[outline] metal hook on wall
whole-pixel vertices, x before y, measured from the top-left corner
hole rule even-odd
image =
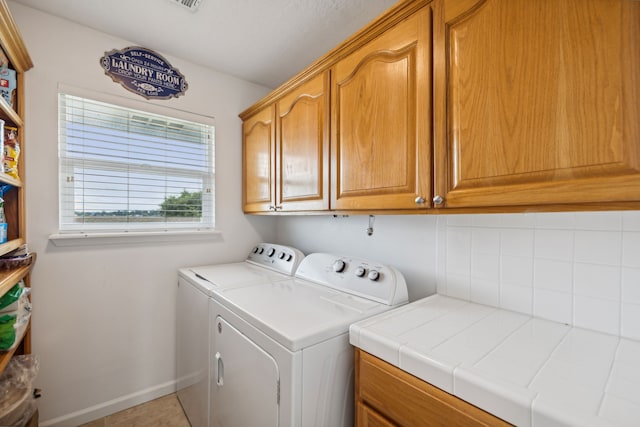
[[[373,215],[369,215],[369,219],[367,231],[367,235],[370,236],[372,235],[374,230],[373,227],[375,220],[375,216]]]

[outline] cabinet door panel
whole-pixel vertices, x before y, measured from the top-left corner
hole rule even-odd
[[[508,427],[508,423],[399,369],[363,351],[356,349],[357,377],[356,398],[358,402],[358,426],[367,425],[366,422],[377,422],[370,425],[385,427],[394,423],[401,426],[410,427]],[[363,414],[361,404],[372,409]],[[391,420],[391,424],[383,424],[387,419]]]
[[[282,211],[296,210],[320,210],[329,208],[328,189],[328,119],[329,115],[328,72],[316,77],[295,90],[278,102],[278,147],[277,168],[278,172],[277,197],[278,205]]]
[[[270,106],[248,119],[243,124],[243,203],[245,212],[252,212],[269,211],[271,206],[275,206],[274,199],[273,186],[275,159],[275,132],[273,116],[274,106]]]
[[[357,402],[356,405],[357,415],[358,413],[357,422],[357,427],[398,427],[389,421],[381,415],[371,408],[361,402]]]
[[[628,100],[638,98],[640,85],[637,77],[640,10],[639,2],[620,0],[491,0],[469,3],[470,10],[460,12],[458,3],[446,0],[444,16],[448,19],[437,44],[445,44],[444,49],[436,48],[436,56],[446,62],[444,81],[448,98],[446,109],[446,130],[441,134],[446,144],[438,146],[437,162],[447,163],[449,173],[439,175],[438,192],[446,192],[447,207],[526,205],[639,200],[640,196],[640,136],[637,123],[640,119],[639,108]]]
[[[332,209],[406,209],[425,208],[424,204],[416,206],[415,200],[418,195],[429,199],[431,177],[430,60],[430,8],[425,8],[336,64],[332,81]]]

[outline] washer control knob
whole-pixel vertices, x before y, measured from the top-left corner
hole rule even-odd
[[[269,257],[271,257],[275,254],[276,250],[274,248],[270,248],[267,253],[268,258]]]
[[[264,248],[260,247],[262,248],[259,248],[258,254],[263,254],[264,250]]]
[[[252,252],[254,253],[258,253],[259,249],[256,245],[256,248],[255,246]]]
[[[333,270],[338,273],[343,272],[346,266],[345,262],[342,260],[336,260],[333,265]]]
[[[278,258],[282,260],[283,258],[284,260],[286,256],[285,252],[280,252],[278,256]]]
[[[360,266],[356,269],[355,274],[358,277],[364,277],[366,272],[366,270],[364,267]]]
[[[289,262],[293,259],[293,255],[289,254],[288,254],[286,258],[286,261]]]
[[[378,271],[374,270],[371,270],[368,275],[368,278],[372,281],[376,281],[378,280],[380,276]]]

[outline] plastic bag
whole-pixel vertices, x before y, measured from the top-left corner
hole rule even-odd
[[[12,349],[17,346],[28,325],[31,313],[31,304],[28,298],[30,288],[25,288],[22,282],[21,282],[9,291],[13,293],[12,298],[7,298],[8,305],[0,310],[0,351],[7,351]]]
[[[24,282],[21,280],[0,299],[0,315],[5,314],[13,314],[24,313],[25,306],[29,305],[29,307],[25,309],[30,312],[30,303],[28,296],[30,292],[30,288],[24,286]]]
[[[6,307],[17,301],[22,294],[22,290],[23,286],[21,281],[14,286],[7,292],[2,296],[0,298],[0,311]]]
[[[14,356],[0,378],[0,426],[7,427],[17,427],[25,425],[33,415],[37,408],[33,391],[33,384],[39,368],[39,362],[37,356],[33,355],[22,355],[20,356]]]

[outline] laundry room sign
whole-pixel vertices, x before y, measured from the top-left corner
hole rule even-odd
[[[166,59],[154,51],[140,47],[127,47],[120,50],[115,49],[104,54],[100,59],[100,63],[106,74],[115,82],[120,84],[126,89],[147,99],[167,99],[182,96],[189,86],[184,77],[177,68],[172,67]]]

